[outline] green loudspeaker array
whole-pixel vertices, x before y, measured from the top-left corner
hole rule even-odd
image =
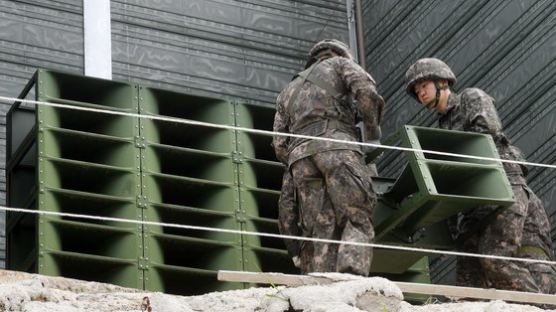
[[[141,119],[142,199],[146,211],[145,220],[150,221],[236,230],[241,230],[239,219],[240,211],[237,175],[237,167],[233,161],[232,152],[235,147],[235,132],[231,130],[149,118]],[[196,294],[211,291],[238,288],[241,284],[217,282],[216,273],[218,269],[243,270],[242,236],[234,234],[147,225],[143,228],[145,232],[145,275],[146,289],[162,291],[169,293]],[[148,88],[140,88],[140,113],[148,117],[159,118],[177,118],[223,125],[233,125],[233,106],[227,101],[194,96]]]
[[[227,128],[215,128],[201,123],[271,130],[274,113],[272,108],[189,95],[110,81],[40,70],[25,88],[20,98],[35,98],[41,101],[90,109],[109,109],[115,114],[88,112],[62,107],[40,106],[36,109],[15,103],[8,115],[7,170],[8,206],[105,217],[277,234],[278,201],[284,167],[275,159],[270,136]],[[281,239],[164,226],[56,216],[7,213],[7,266],[11,269],[92,280],[170,293],[191,294],[249,286],[239,283],[221,283],[216,281],[216,270],[233,270],[296,272]],[[487,204],[508,205],[513,202],[513,195],[500,161],[472,160],[420,152],[408,152],[409,166],[395,182],[382,178],[373,179],[374,188],[380,195],[374,218],[378,242],[423,247],[448,248],[451,242],[442,221],[460,211]],[[489,157],[498,157],[491,137],[486,135],[407,126],[401,136],[406,145],[414,148]],[[401,252],[376,249],[372,271],[405,280],[426,279],[426,261],[417,262],[424,254]],[[124,116],[127,112],[142,115]],[[184,123],[175,118],[191,120]]]
[[[22,143],[19,147],[22,152],[15,151],[15,155],[26,153],[34,159],[34,184],[29,192],[29,199],[21,201],[16,194],[21,194],[17,180],[17,168],[23,166],[26,158],[12,158],[10,165],[10,205],[60,213],[81,214],[136,220],[142,220],[142,211],[137,209],[135,195],[140,189],[138,150],[134,146],[134,139],[138,134],[138,121],[131,117],[88,112],[65,108],[40,105],[34,110],[35,122],[28,135],[31,145]],[[42,215],[35,219],[35,245],[26,257],[27,261],[23,268],[19,267],[19,259],[11,259],[8,267],[15,269],[24,269],[48,275],[59,275],[88,280],[93,280],[133,287],[142,287],[143,282],[138,270],[138,261],[142,247],[141,226],[136,224],[48,215]],[[51,103],[96,109],[108,109],[122,113],[138,113],[133,101],[136,89],[128,84],[81,77],[75,75],[38,70],[34,81],[37,100]],[[8,237],[18,233],[25,227],[24,218],[20,222],[11,219]],[[19,249],[10,245],[9,250]],[[12,112],[17,115],[17,107]],[[25,202],[34,204],[27,206]]]
[[[271,146],[272,136],[256,133],[238,131],[236,162],[239,164],[240,197],[245,228],[246,230],[266,233],[279,234],[277,223],[278,211],[278,204],[284,167],[275,157],[274,151]],[[248,236],[244,238],[246,245],[244,250],[247,254],[246,270],[252,271],[298,273],[287,253],[282,239]],[[240,127],[272,131],[273,120],[275,111],[273,108],[244,104],[236,104],[236,124]]]

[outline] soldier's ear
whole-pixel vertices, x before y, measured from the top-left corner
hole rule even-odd
[[[437,85],[438,85],[440,89],[448,89],[449,87],[449,82],[447,80],[443,79],[439,80],[438,79]]]

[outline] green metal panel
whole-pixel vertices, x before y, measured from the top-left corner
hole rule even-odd
[[[160,222],[240,230],[240,209],[236,168],[234,163],[235,131],[163,120],[140,119],[141,143],[142,199],[146,209],[145,220]],[[243,270],[242,244],[240,235],[224,233],[190,230],[156,226],[144,226],[145,246],[144,251],[145,289],[170,293],[197,294],[212,290],[234,289],[243,286],[237,283],[217,283],[216,278],[217,269]],[[147,116],[178,118],[225,125],[234,125],[233,105],[227,101],[189,95],[157,89],[139,87],[140,113]]]
[[[139,133],[137,118],[94,113],[44,106],[40,106],[33,111],[35,120],[34,125],[19,145],[13,153],[14,157],[9,168],[12,187],[10,191],[11,205],[48,211],[142,220],[142,210],[137,208],[136,193],[140,192],[139,160],[139,149],[134,147],[135,138]],[[142,249],[142,227],[133,224],[52,216],[20,217],[16,216],[10,220],[9,235],[19,242],[26,237],[32,243],[21,251],[15,246],[9,246],[10,254],[14,255],[9,264],[10,268],[32,271],[49,275],[59,275],[83,279],[107,282],[130,287],[143,287],[143,277],[138,267]],[[84,107],[110,109],[120,112],[137,113],[136,98],[136,88],[128,84],[89,78],[69,74],[39,70],[34,80],[36,100]],[[20,188],[26,184],[30,187],[28,192],[21,192]],[[25,169],[30,173],[26,176],[18,172]],[[96,269],[90,270],[92,264]]]
[[[7,143],[6,158],[7,194],[7,205],[11,207],[21,207],[29,209],[36,209],[36,195],[37,191],[36,172],[36,158],[37,160],[35,114],[34,109],[20,105],[22,103],[14,103],[7,115]],[[35,215],[11,212],[6,212],[6,247],[14,251],[6,254],[6,262],[7,266],[23,271],[36,271],[36,225],[37,219]],[[29,93],[35,86],[36,75],[31,79],[21,93],[20,98],[29,99]]]

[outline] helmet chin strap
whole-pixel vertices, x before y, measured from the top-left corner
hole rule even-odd
[[[435,100],[432,102],[426,105],[427,109],[436,109],[439,103],[441,92],[441,88],[438,82],[436,80],[434,83],[436,91],[436,93]]]

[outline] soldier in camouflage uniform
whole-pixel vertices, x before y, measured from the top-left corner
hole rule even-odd
[[[372,189],[370,177],[366,169],[361,148],[352,144],[277,136],[272,140],[277,158],[287,166],[288,170],[284,177],[284,184],[280,201],[280,228],[282,233],[308,237],[369,243],[373,241],[374,233],[371,215],[376,202],[376,196]],[[361,112],[366,133],[372,141],[380,132],[379,127],[384,101],[377,92],[373,78],[354,62],[348,48],[338,40],[325,40],[316,44],[311,50],[306,69],[298,74],[279,95],[277,101],[277,110],[274,121],[274,131],[351,141],[357,141],[356,118],[357,109]],[[358,246],[286,241],[289,251],[294,255],[298,254],[298,265],[303,273],[312,272],[344,272],[368,276],[372,257],[371,249]],[[290,172],[293,183],[288,183]]]
[[[517,164],[503,163],[515,197],[515,203],[507,208],[492,206],[479,207],[458,217],[456,231],[461,251],[475,253],[548,260],[553,258],[548,217],[542,203],[527,185],[525,177],[527,168]],[[419,59],[406,73],[406,91],[424,106],[437,111],[440,128],[490,134],[494,140],[501,159],[524,161],[521,151],[511,143],[505,135],[492,98],[481,89],[473,88],[464,89],[459,95],[451,92],[450,88],[457,80],[451,69],[443,62],[434,58]],[[502,289],[535,292],[556,293],[556,271],[549,265],[469,257],[459,257],[457,264],[457,284],[461,286],[480,287],[490,287]]]

